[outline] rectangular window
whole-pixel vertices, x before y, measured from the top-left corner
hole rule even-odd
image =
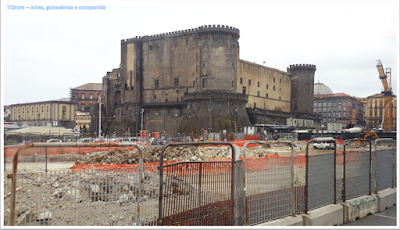
[[[275,91],[275,86],[273,86],[273,90]]]
[[[254,108],[256,108],[256,103],[254,103]]]
[[[268,98],[268,92],[266,95],[266,98]]]
[[[260,91],[257,91],[257,95],[259,98],[260,94]]]
[[[85,94],[84,93],[80,94],[82,95],[82,99],[85,99]]]
[[[155,85],[155,89],[159,89],[159,79],[155,79],[154,81]]]
[[[314,112],[317,112],[317,110],[318,109],[314,108]]]
[[[207,87],[207,78],[203,78],[202,81],[202,87]]]
[[[240,78],[240,84],[243,84],[243,78]]]
[[[249,79],[248,84],[250,87],[251,85],[251,79]]]
[[[257,86],[260,87],[260,82],[257,82]]]
[[[321,107],[322,103],[318,103],[318,107]]]
[[[246,94],[246,87],[244,85],[242,88],[242,94]]]
[[[279,100],[281,100],[281,96],[279,96]]]
[[[90,99],[93,99],[93,94],[90,94]]]
[[[323,107],[326,107],[326,103],[323,103]]]
[[[174,87],[179,87],[179,78],[174,78]]]
[[[266,89],[268,89],[268,83],[266,86]]]

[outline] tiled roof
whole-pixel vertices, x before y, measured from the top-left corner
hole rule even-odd
[[[88,83],[83,85],[82,85],[75,88],[72,89],[83,90],[97,90],[102,91],[102,83]]]
[[[333,97],[350,97],[350,96],[344,93],[337,93],[335,94],[320,94],[314,95],[314,98],[318,98]]]

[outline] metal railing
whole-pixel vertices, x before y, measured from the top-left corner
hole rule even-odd
[[[372,144],[371,140],[365,139],[348,139],[343,147],[343,203],[349,198],[353,198],[358,196],[367,195],[365,194],[371,195],[372,187]],[[346,152],[346,146],[351,144],[353,142],[369,142],[369,152]],[[367,189],[364,188],[367,187]]]
[[[343,148],[343,155],[336,152],[335,139],[317,138],[311,140],[306,146],[306,155],[294,156],[293,143],[285,141],[247,141],[243,147],[243,159],[239,160],[238,147],[228,142],[198,142],[170,143],[163,147],[160,156],[160,165],[143,166],[143,153],[141,147],[133,143],[32,143],[19,147],[13,159],[12,174],[6,175],[13,181],[5,183],[5,221],[9,220],[7,225],[122,225],[185,225],[189,226],[222,225],[253,225],[305,212],[331,203],[335,204],[342,199],[343,201],[396,186],[396,160],[395,141],[378,139],[373,154],[371,140],[357,139],[349,141]],[[109,169],[104,168],[57,171],[48,170],[20,172],[18,158],[25,149],[56,147],[122,147],[133,146],[139,150],[139,165]],[[218,159],[206,161],[185,161],[165,164],[166,150],[172,147],[203,147],[204,145],[213,146],[227,145],[232,150],[231,159]],[[246,157],[249,144],[258,144],[271,147],[277,143],[291,147],[291,155],[270,155],[263,157]],[[334,145],[333,153],[309,156],[309,145],[315,142],[328,142]],[[369,151],[347,151],[347,144],[356,141],[369,142]],[[383,144],[389,144],[390,148],[377,150]]]
[[[381,138],[375,140],[375,170],[374,174],[375,180],[375,192],[389,188],[393,188],[396,184],[396,151],[395,149],[396,145],[396,141],[390,138]],[[379,150],[378,152],[378,147],[382,146],[384,143],[393,148],[388,150]]]
[[[241,161],[234,161],[237,154],[232,144],[228,142],[194,142],[190,143],[170,143],[163,147],[160,156],[160,164],[159,211],[159,221],[158,225],[188,225],[192,226],[219,225],[240,225],[243,223],[237,223],[242,219],[235,211],[235,200],[238,199],[238,194],[235,194],[235,184],[239,178],[235,178],[236,172],[241,165]],[[177,146],[183,147],[188,146],[200,146],[203,145],[227,145],[231,147],[232,151],[232,161],[218,161],[204,162],[200,161],[180,162],[164,166],[164,158],[165,150],[170,147]]]
[[[296,212],[296,207],[294,181],[294,160],[293,145],[291,142],[283,141],[247,141],[243,147],[243,161],[245,165],[244,181],[246,196],[246,201],[244,210],[246,218],[245,225],[253,225],[279,218],[285,217],[290,215],[294,216]],[[262,144],[271,147],[271,144],[281,144],[288,145],[291,149],[291,154],[290,158],[285,157],[275,158],[266,158],[254,160],[246,160],[246,149],[249,144]],[[272,167],[269,166],[273,163]]]
[[[12,174],[8,174],[7,177],[12,179],[10,191],[10,214],[9,225],[14,226],[15,224],[26,225],[49,225],[57,220],[68,225],[72,219],[64,217],[70,215],[75,212],[72,210],[80,211],[81,214],[74,218],[90,218],[90,216],[85,216],[85,212],[81,212],[82,208],[87,208],[92,202],[100,199],[104,200],[111,201],[110,205],[118,206],[130,200],[133,201],[132,197],[135,196],[135,220],[127,220],[124,225],[129,223],[141,226],[140,205],[142,201],[143,167],[143,155],[141,147],[133,143],[33,143],[20,146],[14,156],[13,161]],[[41,172],[17,173],[18,169],[18,158],[20,153],[25,149],[33,147],[94,147],[101,146],[107,147],[118,146],[133,146],[138,149],[139,157],[139,172],[137,172],[137,168],[133,169],[126,168],[122,169],[114,169],[103,175],[95,171],[78,173],[64,172]],[[19,179],[19,188],[23,193],[19,193],[20,198],[19,203],[24,205],[18,207],[18,215],[24,214],[19,221],[19,223],[15,223],[16,218],[17,174]],[[74,204],[68,208],[55,206],[49,202],[57,202],[53,199],[62,199],[73,203],[77,203],[76,208]],[[119,221],[128,217],[117,216],[114,211],[111,217],[112,221],[108,224],[114,225]],[[134,173],[137,181],[137,187],[126,183],[131,175],[127,173]],[[135,191],[130,197],[121,191]],[[76,225],[85,225],[86,222],[79,221]],[[98,220],[101,225],[105,225],[104,220]],[[96,212],[91,211],[92,217],[96,216]],[[61,182],[64,182],[64,188],[60,187]],[[25,194],[28,201],[22,199]],[[55,207],[51,210],[47,207]],[[92,208],[97,209],[95,204]],[[83,191],[87,195],[82,195]],[[52,211],[57,214],[53,215]],[[125,175],[124,179],[121,175]]]
[[[308,213],[309,209],[314,209],[330,203],[337,204],[337,194],[336,189],[337,185],[336,178],[336,143],[335,139],[331,138],[315,138],[310,140],[307,144],[306,149],[306,173],[305,198],[305,206],[304,213]],[[323,142],[332,143],[334,146],[334,151],[333,156],[330,154],[317,155],[309,156],[309,145],[316,142]],[[310,187],[315,187],[315,190],[311,189],[312,194],[310,194]],[[330,182],[329,178],[333,178],[333,182]],[[333,185],[329,185],[329,183],[333,183]],[[334,165],[330,168],[329,165]]]

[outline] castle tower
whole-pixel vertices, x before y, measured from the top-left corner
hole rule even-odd
[[[235,28],[227,26],[213,25],[214,26],[208,25],[199,27],[198,36],[198,40],[200,55],[199,63],[200,69],[200,91],[236,92],[237,65],[239,57],[238,56],[238,48],[239,30]]]
[[[311,64],[297,64],[295,65],[290,65],[291,81],[292,81],[291,86],[291,112],[297,114],[313,114],[314,92],[314,75],[316,70],[316,66]]]

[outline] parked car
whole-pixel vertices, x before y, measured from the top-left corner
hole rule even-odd
[[[324,142],[318,142],[313,144],[314,149],[334,149],[334,145],[332,143]]]
[[[80,138],[82,139],[78,139],[77,142],[86,143],[88,143],[93,142],[92,138]]]
[[[51,139],[47,140],[47,143],[61,143],[63,142],[59,139]]]

